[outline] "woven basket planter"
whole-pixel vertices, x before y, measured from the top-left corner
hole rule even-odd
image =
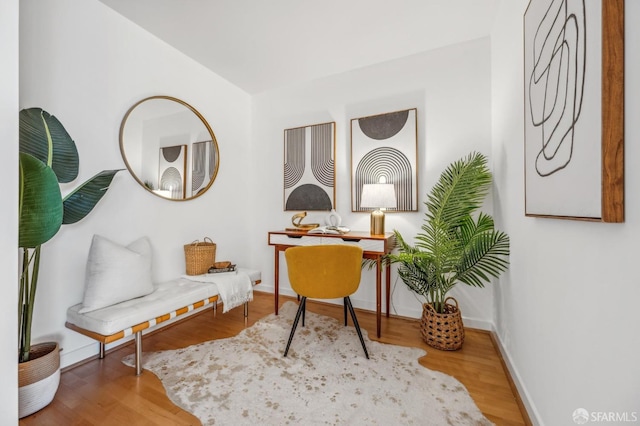
[[[449,296],[445,301],[445,306],[444,313],[437,313],[431,304],[423,303],[423,312],[420,325],[423,340],[430,346],[442,350],[457,350],[461,348],[464,340],[464,328],[460,311],[456,300]],[[455,301],[455,305],[446,302],[450,300]]]
[[[60,379],[60,364],[59,347],[57,343],[52,342],[33,345],[31,348],[29,361],[18,364],[19,368],[19,417],[22,418],[34,413],[48,405],[53,399],[58,388]]]

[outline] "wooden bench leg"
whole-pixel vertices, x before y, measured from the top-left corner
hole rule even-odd
[[[105,355],[105,343],[101,342],[99,342],[99,359],[104,359]]]
[[[141,374],[142,370],[141,364],[142,352],[142,331],[138,331],[135,335],[135,364],[136,374],[137,376]]]

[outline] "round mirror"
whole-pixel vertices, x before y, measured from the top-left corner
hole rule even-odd
[[[217,174],[219,165],[219,153],[216,138],[208,123],[198,111],[184,101],[168,96],[154,96],[143,99],[132,106],[124,116],[120,129],[120,149],[127,168],[139,184],[149,191],[163,198],[179,201],[196,198],[205,192],[212,184]]]

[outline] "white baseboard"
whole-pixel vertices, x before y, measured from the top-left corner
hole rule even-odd
[[[65,368],[81,362],[91,358],[98,354],[99,346],[98,342],[93,342],[88,344],[70,351],[63,349],[60,353],[60,365],[61,369],[65,369]]]
[[[524,385],[520,375],[512,360],[511,356],[505,347],[499,335],[492,325],[492,332],[498,345],[498,348],[506,366],[509,374],[517,390],[521,400],[533,425],[538,426],[542,426],[543,424],[532,400]]]
[[[494,331],[493,323],[485,320],[467,317],[463,316],[463,320],[464,326],[489,331]],[[368,311],[375,312],[376,310],[375,302],[366,300],[358,299],[352,297],[351,300],[354,307]],[[396,313],[402,317],[419,319],[422,315],[422,310],[403,308]],[[280,289],[279,294],[292,297],[297,297],[296,293],[289,289]],[[260,291],[266,293],[273,293],[274,291],[273,287],[263,286]],[[326,303],[334,303],[333,301],[327,299]],[[336,300],[335,304],[340,304],[341,300]],[[254,291],[258,291],[256,288]]]
[[[463,320],[463,324],[465,328],[470,328],[482,330],[487,331],[493,331],[493,323],[489,322],[489,321],[472,318],[468,318],[463,315],[462,320]]]

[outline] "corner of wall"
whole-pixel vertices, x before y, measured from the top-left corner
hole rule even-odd
[[[0,300],[0,311],[6,315],[0,325],[0,334],[3,344],[0,350],[0,402],[0,424],[18,424],[18,388],[17,357],[18,337],[17,310],[19,271],[18,256],[18,159],[19,69],[19,0],[6,0],[0,7],[0,55],[3,59],[0,91],[0,138],[3,142],[0,146],[0,177],[5,186],[3,190],[3,207],[0,211],[0,251],[3,255],[0,259],[1,280],[7,284],[3,290],[3,296]]]

